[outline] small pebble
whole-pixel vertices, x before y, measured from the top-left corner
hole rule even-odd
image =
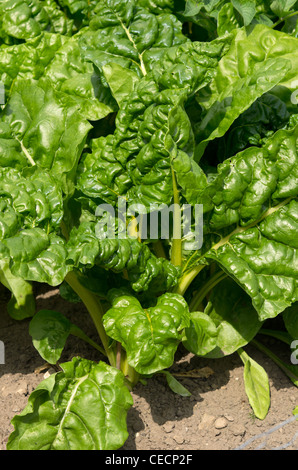
[[[214,425],[216,429],[222,429],[226,427],[227,427],[228,423],[228,422],[225,417],[221,417],[217,418]]]

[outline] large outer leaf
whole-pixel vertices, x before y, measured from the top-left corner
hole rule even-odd
[[[297,255],[298,205],[297,198],[298,188],[297,184],[298,174],[298,126],[290,130],[280,130],[261,148],[251,147],[226,161],[218,167],[218,172],[198,199],[206,205],[205,226],[205,258],[217,261],[225,271],[241,285],[251,297],[261,320],[275,316],[298,299],[298,274]],[[221,239],[208,250],[208,246],[213,234],[221,235]]]
[[[108,335],[122,344],[126,351],[129,364],[142,374],[150,374],[169,367],[172,365],[175,353],[179,343],[182,338],[182,332],[185,327],[189,325],[189,316],[187,304],[183,297],[177,294],[166,293],[158,298],[156,306],[144,310],[136,298],[128,295],[124,295],[115,289],[108,293],[111,299],[112,307],[103,317],[103,323]]]
[[[2,0],[0,4],[0,36],[3,40],[8,42],[10,37],[20,40],[26,40],[39,36],[42,31],[46,30],[57,33],[66,34],[71,34],[73,25],[73,21],[66,18],[62,11],[58,8],[55,2],[50,0],[39,1],[37,0]]]
[[[186,37],[181,33],[182,26],[175,16],[165,13],[156,15],[145,8],[139,6],[136,0],[121,1],[115,0],[104,0],[99,2],[96,8],[88,30],[81,35],[80,41],[83,57],[93,62],[100,70],[106,64],[113,62],[125,67],[131,68],[140,76],[146,75],[146,51],[154,48],[163,49],[183,43],[187,41]]]
[[[210,44],[198,43],[188,43],[162,51],[162,57],[157,53],[151,63],[152,71],[134,84],[133,90],[127,98],[121,102],[120,110],[117,116],[115,133],[99,146],[95,154],[87,154],[82,163],[77,187],[85,194],[99,197],[103,188],[103,200],[108,196],[109,202],[112,196],[124,193],[128,203],[142,204],[147,207],[159,206],[163,203],[170,205],[173,200],[173,183],[172,168],[176,171],[178,180],[184,188],[185,173],[190,170],[194,180],[204,188],[206,181],[199,167],[193,168],[195,164],[193,160],[194,142],[191,124],[184,107],[186,100],[202,87],[208,83],[213,75],[219,59],[224,53],[229,42],[226,38]]]
[[[63,202],[61,186],[57,182],[49,173],[38,170],[29,170],[26,176],[21,175],[17,170],[7,168],[0,171],[0,191],[1,203],[0,230],[0,251],[2,259],[13,262],[10,268],[13,275],[29,281],[47,282],[51,285],[56,285],[62,282],[66,273],[70,267],[65,266],[66,252],[64,239],[57,235],[63,215]]]
[[[232,354],[240,348],[246,345],[255,337],[262,325],[248,295],[230,279],[226,279],[219,284],[214,288],[210,297],[210,301],[206,307],[205,312],[216,326],[217,328],[216,347],[206,356],[214,358],[218,358],[223,356]]]
[[[28,81],[24,80],[17,87],[3,113],[0,128],[3,132],[4,141],[2,145],[8,146],[14,151],[4,155],[9,160],[4,162],[4,166],[11,166],[11,160],[19,152],[19,158],[23,164],[27,159],[27,166],[36,165],[48,169],[62,181],[64,192],[67,194],[73,190],[73,179],[86,138],[91,125],[80,112],[80,107],[74,100],[63,93],[57,92],[52,89],[50,82],[37,85]]]
[[[278,85],[287,86],[290,90],[295,91],[295,80],[298,70],[298,40],[286,34],[281,33],[263,25],[257,25],[248,37],[244,30],[238,30],[230,49],[220,62],[215,76],[210,85],[210,92],[207,97],[202,95],[198,99],[200,103],[206,110],[204,118],[197,127],[196,132],[197,145],[196,152],[196,159],[200,158],[204,152],[206,146],[210,140],[223,136],[238,116],[251,106],[256,99]]]
[[[167,260],[163,258],[156,258],[146,244],[140,242],[134,238],[100,238],[97,233],[97,222],[84,222],[79,227],[72,230],[67,244],[68,256],[68,262],[75,267],[80,268],[85,267],[90,268],[96,265],[120,273],[126,270],[133,289],[137,292],[147,290],[153,283],[160,291],[169,289],[177,283],[180,273],[180,269],[175,267]]]
[[[62,91],[67,95],[75,100],[85,118],[94,120],[101,119],[114,110],[116,106],[110,94],[100,84],[100,78],[96,73],[92,64],[82,60],[77,37],[69,38],[61,35],[45,32],[37,37],[24,43],[1,49],[0,54],[0,77],[5,86],[6,100],[11,94],[15,86],[24,79],[42,80],[44,78],[56,90]]]
[[[102,362],[98,363],[75,357],[72,362],[61,364],[63,371],[51,376],[40,384],[30,396],[28,404],[21,414],[12,420],[15,430],[10,436],[7,448],[11,450],[110,450],[117,449],[123,445],[128,436],[126,425],[126,414],[132,403],[132,398],[125,383],[125,379],[122,373]]]

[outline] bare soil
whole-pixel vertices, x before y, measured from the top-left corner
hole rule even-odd
[[[196,357],[182,349],[177,351],[175,365],[170,371],[175,374],[188,373],[208,367],[212,374],[201,377],[176,377],[192,393],[191,397],[181,397],[170,390],[163,375],[157,375],[145,384],[138,384],[133,392],[134,405],[128,413],[128,426],[129,436],[122,450],[251,450],[255,449],[266,450],[298,450],[298,421],[293,418],[293,410],[298,404],[298,390],[273,361],[250,346],[245,350],[265,368],[269,376],[271,391],[271,406],[267,417],[262,421],[255,418],[245,393],[243,377],[243,365],[237,354],[221,359],[213,360]],[[45,363],[34,348],[28,330],[29,320],[15,321],[9,317],[6,311],[6,299],[2,296],[0,303],[0,339],[5,344],[5,364],[0,364],[0,450],[5,450],[8,437],[13,430],[11,419],[25,407],[29,395],[49,371],[40,369]],[[82,304],[70,304],[62,299],[58,290],[41,286],[37,295],[37,308],[53,309],[61,312],[80,327],[95,340],[97,340],[90,318]],[[75,355],[95,360],[101,360],[96,351],[79,339],[70,337],[60,362],[68,361]],[[266,343],[285,360],[289,361],[290,352],[286,346],[270,338]]]

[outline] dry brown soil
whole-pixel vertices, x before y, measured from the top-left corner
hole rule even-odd
[[[245,350],[266,369],[270,379],[271,395],[271,407],[265,420],[261,421],[254,417],[245,393],[243,378],[243,366],[237,354],[218,360],[210,360],[196,357],[181,350],[177,350],[175,366],[170,371],[174,373],[188,372],[208,367],[214,372],[208,377],[196,378],[178,378],[191,393],[191,397],[181,397],[170,390],[163,375],[157,375],[148,381],[147,385],[139,384],[133,391],[134,405],[128,413],[128,425],[129,437],[122,449],[126,450],[231,450],[235,449],[250,450],[257,449],[298,450],[298,421],[293,419],[292,411],[298,404],[297,388],[271,360],[250,346]],[[29,395],[42,379],[47,371],[35,372],[44,363],[33,346],[28,330],[29,319],[18,322],[11,319],[6,312],[5,299],[1,299],[0,306],[0,339],[5,344],[5,364],[0,366],[0,450],[5,450],[7,440],[13,429],[11,419],[25,407]],[[37,294],[37,307],[57,310],[61,312],[80,327],[96,341],[97,337],[85,308],[80,304],[69,304],[60,297],[58,290],[42,287]],[[61,362],[66,361],[77,355],[99,361],[98,353],[82,341],[72,337],[68,340]],[[269,340],[270,344],[285,360],[289,359],[289,349],[274,340]]]

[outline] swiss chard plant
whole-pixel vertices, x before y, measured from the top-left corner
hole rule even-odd
[[[0,0],[0,79],[6,95],[0,114],[0,281],[12,294],[7,309],[14,320],[30,319],[29,331],[36,349],[47,363],[59,366],[59,371],[40,383],[30,396],[26,408],[12,420],[14,427],[6,448],[33,450],[108,450],[121,448],[127,438],[126,414],[133,404],[131,392],[137,383],[163,372],[175,393],[190,394],[170,373],[178,346],[198,356],[215,360],[234,353],[242,359],[246,394],[257,418],[264,419],[270,406],[270,388],[266,371],[249,356],[244,347],[252,343],[278,363],[296,386],[298,382],[297,365],[284,363],[259,340],[259,334],[273,335],[290,345],[298,336],[298,267],[297,262],[298,234],[298,1],[100,0]],[[36,309],[32,286],[35,282],[59,287],[64,298],[83,302],[93,321],[99,340],[97,344],[60,312]],[[66,364],[59,361],[70,334],[87,341],[98,351],[99,361],[76,357]],[[281,331],[268,329],[268,323],[279,316],[285,328]]]

